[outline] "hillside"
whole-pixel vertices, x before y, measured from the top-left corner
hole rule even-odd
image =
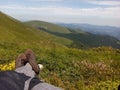
[[[43,41],[50,42],[48,41],[53,42],[51,41],[61,43],[66,45],[71,43],[73,42],[69,40],[64,38],[60,38],[56,36],[46,33],[46,32],[31,28],[26,26],[22,23],[19,21],[18,21],[11,17],[6,15],[1,12],[0,13],[0,42],[4,42],[5,39],[5,41],[8,40],[10,42],[15,41],[19,43],[20,41],[21,43],[24,42],[34,43],[32,42],[36,43],[40,43],[45,42]]]
[[[117,90],[117,88],[120,83],[120,54],[120,50],[118,49],[114,49],[111,47],[103,47],[84,49],[86,50],[74,48],[69,48],[60,43],[60,39],[61,41],[65,40],[65,41],[69,39],[67,39],[55,36],[43,31],[44,30],[39,30],[26,26],[21,22],[9,16],[2,13],[0,13],[0,71],[10,70],[14,70],[15,64],[15,60],[18,55],[23,52],[28,48],[32,49],[35,53],[37,62],[43,64],[44,68],[39,75],[40,78],[46,82],[56,86],[64,88],[66,90],[113,90]],[[82,32],[78,32],[87,36],[88,33]],[[76,33],[75,31],[74,34]]]
[[[99,34],[104,35],[108,35],[116,38],[120,40],[120,34],[119,36],[120,32],[120,27],[110,26],[102,26],[98,25],[84,24],[78,24],[74,23],[68,24],[62,23],[58,23],[58,25],[63,26],[68,28],[81,29],[84,31],[86,31],[94,34],[101,35]]]
[[[25,22],[26,25],[34,27],[40,29],[44,29],[48,30],[52,32],[63,33],[67,33],[65,34],[70,33],[72,32],[68,31],[70,30],[66,28],[56,24],[46,22],[42,21],[28,21],[30,22]]]
[[[98,35],[86,32],[80,29],[76,29],[66,28],[55,24],[39,21],[29,21],[24,23],[26,24],[26,25],[34,27],[34,28],[42,30],[47,32],[53,35],[54,35],[64,38],[68,39],[74,42],[70,45],[69,46],[69,47],[80,48],[88,48],[92,47],[107,46],[112,46],[114,48],[120,48],[120,44],[119,43],[120,41],[113,37],[106,35],[102,35],[100,34]]]

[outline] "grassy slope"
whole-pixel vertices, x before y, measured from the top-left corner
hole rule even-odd
[[[0,14],[0,32],[1,36],[0,34],[0,39],[3,40],[13,41],[17,39],[19,42],[19,40],[22,41],[26,41],[27,42],[32,41],[37,42],[44,38],[49,38],[49,34],[45,33],[41,31],[35,30],[34,28],[34,30],[25,26],[20,22],[12,18],[8,18],[10,17],[5,15],[1,13]],[[45,37],[46,34],[47,37]],[[32,36],[34,37],[31,37]]]
[[[99,90],[107,88],[111,90],[114,88],[117,90],[117,87],[120,82],[120,71],[119,67],[120,61],[120,50],[114,49],[110,47],[92,48],[94,49],[84,50],[67,48],[62,45],[52,42],[55,40],[52,40],[54,36],[51,35],[42,31],[41,31],[24,26],[21,22],[15,20],[8,17],[3,14],[0,14],[0,65],[0,72],[1,70],[5,70],[12,67],[7,64],[10,62],[14,60],[18,54],[25,51],[26,49],[31,48],[36,54],[36,59],[38,63],[42,63],[44,66],[44,70],[40,73],[42,78],[43,79],[47,82],[57,86],[62,87],[66,90]],[[2,67],[1,64],[5,66],[7,67]]]
[[[24,25],[20,22],[12,18],[1,13],[0,14],[0,38],[1,42],[5,40],[5,41],[7,40],[13,42],[11,41],[24,42],[31,42],[29,43],[34,42],[40,43],[38,42],[47,41],[45,42],[49,41],[53,41],[61,43],[67,45],[65,44],[70,44],[72,41],[69,40],[64,38],[60,38],[56,36],[52,35],[49,34],[43,31],[42,31],[28,27]]]
[[[59,26],[59,25],[52,24],[47,22],[37,21],[28,21],[30,22],[25,22],[25,24],[33,27],[36,28],[40,29],[54,35],[64,38],[74,41],[73,42],[70,46],[73,47],[81,48],[92,47],[107,46],[111,46],[115,48],[120,48],[119,40],[116,39],[112,37],[108,36],[96,35],[89,33],[86,32],[81,30],[74,30]]]
[[[28,21],[30,22],[26,22],[26,26],[27,25],[38,28],[43,28],[53,32],[64,33],[71,33],[67,28],[54,24],[42,21]]]

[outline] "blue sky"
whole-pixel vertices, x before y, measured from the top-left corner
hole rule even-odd
[[[120,28],[120,0],[1,0],[0,3],[0,11],[1,11],[15,18],[23,21],[30,20],[39,20],[51,22],[56,22],[73,23],[86,23],[98,25],[104,25],[119,26]]]

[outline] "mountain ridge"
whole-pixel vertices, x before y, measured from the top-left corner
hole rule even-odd
[[[116,38],[120,40],[120,34],[119,36],[120,32],[120,27],[110,26],[104,25],[106,26],[99,25],[85,24],[69,23],[71,24],[67,23],[69,24],[65,23],[58,23],[58,25],[64,26],[68,28],[81,29],[84,31],[86,31],[90,33],[96,34],[100,35],[98,34],[104,35],[108,35]]]
[[[37,23],[33,21],[34,22],[30,21],[31,22],[27,21],[29,22],[25,22],[25,24],[33,27],[34,28],[42,30],[49,33],[57,36],[66,38],[73,41],[73,44],[71,44],[71,47],[79,48],[92,47],[107,46],[111,46],[115,48],[120,48],[119,42],[120,41],[115,38],[107,35],[98,35],[87,32],[79,28],[79,29],[72,28],[68,27],[65,29],[60,29],[56,30],[58,29],[51,30],[51,28],[48,28],[51,26],[53,29],[55,25],[56,27],[59,25],[54,24],[54,25],[50,23],[46,23],[41,21],[37,21]],[[67,34],[65,30],[69,31],[69,34],[68,32]],[[42,26],[42,23],[44,23],[44,26]],[[33,25],[37,24],[37,26],[35,26]]]
[[[37,43],[41,43],[45,41],[48,42],[50,41],[51,42],[57,43],[63,45],[61,44],[66,45],[67,45],[71,43],[72,43],[72,41],[64,38],[60,38],[56,36],[50,34],[41,30],[40,30],[33,28],[30,27],[25,25],[21,22],[13,18],[12,17],[5,14],[1,12],[0,15],[1,19],[0,17],[0,40],[1,40],[0,42],[6,42],[7,39],[10,43],[11,42],[15,41],[19,43],[22,42],[20,43],[24,42],[23,43],[25,42],[34,43],[32,42]]]
[[[25,22],[24,22],[26,25],[38,28],[48,29],[53,32],[65,33],[71,33],[68,29],[62,26],[56,24],[43,21],[35,20],[31,20],[33,21]],[[61,31],[62,28],[62,32]]]

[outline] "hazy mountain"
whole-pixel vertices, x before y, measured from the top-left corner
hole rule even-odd
[[[72,23],[70,24],[60,23],[58,24],[69,28],[79,29],[83,29],[81,30],[85,31],[95,34],[107,35],[112,36],[118,39],[120,39],[120,27],[108,26],[101,26],[97,25],[83,24],[76,24]]]
[[[27,21],[29,22],[25,22],[25,24],[33,27],[37,29],[39,29],[49,33],[55,35],[59,37],[68,39],[74,42],[70,45],[68,46],[72,47],[83,48],[93,47],[106,46],[111,46],[115,48],[120,48],[119,42],[120,41],[116,39],[116,38],[108,36],[109,35],[98,35],[89,33],[80,29],[75,28],[75,27],[73,28],[71,24],[69,27],[70,28],[65,28],[66,25],[62,25],[65,27],[59,26],[59,25],[46,22],[40,21]]]

